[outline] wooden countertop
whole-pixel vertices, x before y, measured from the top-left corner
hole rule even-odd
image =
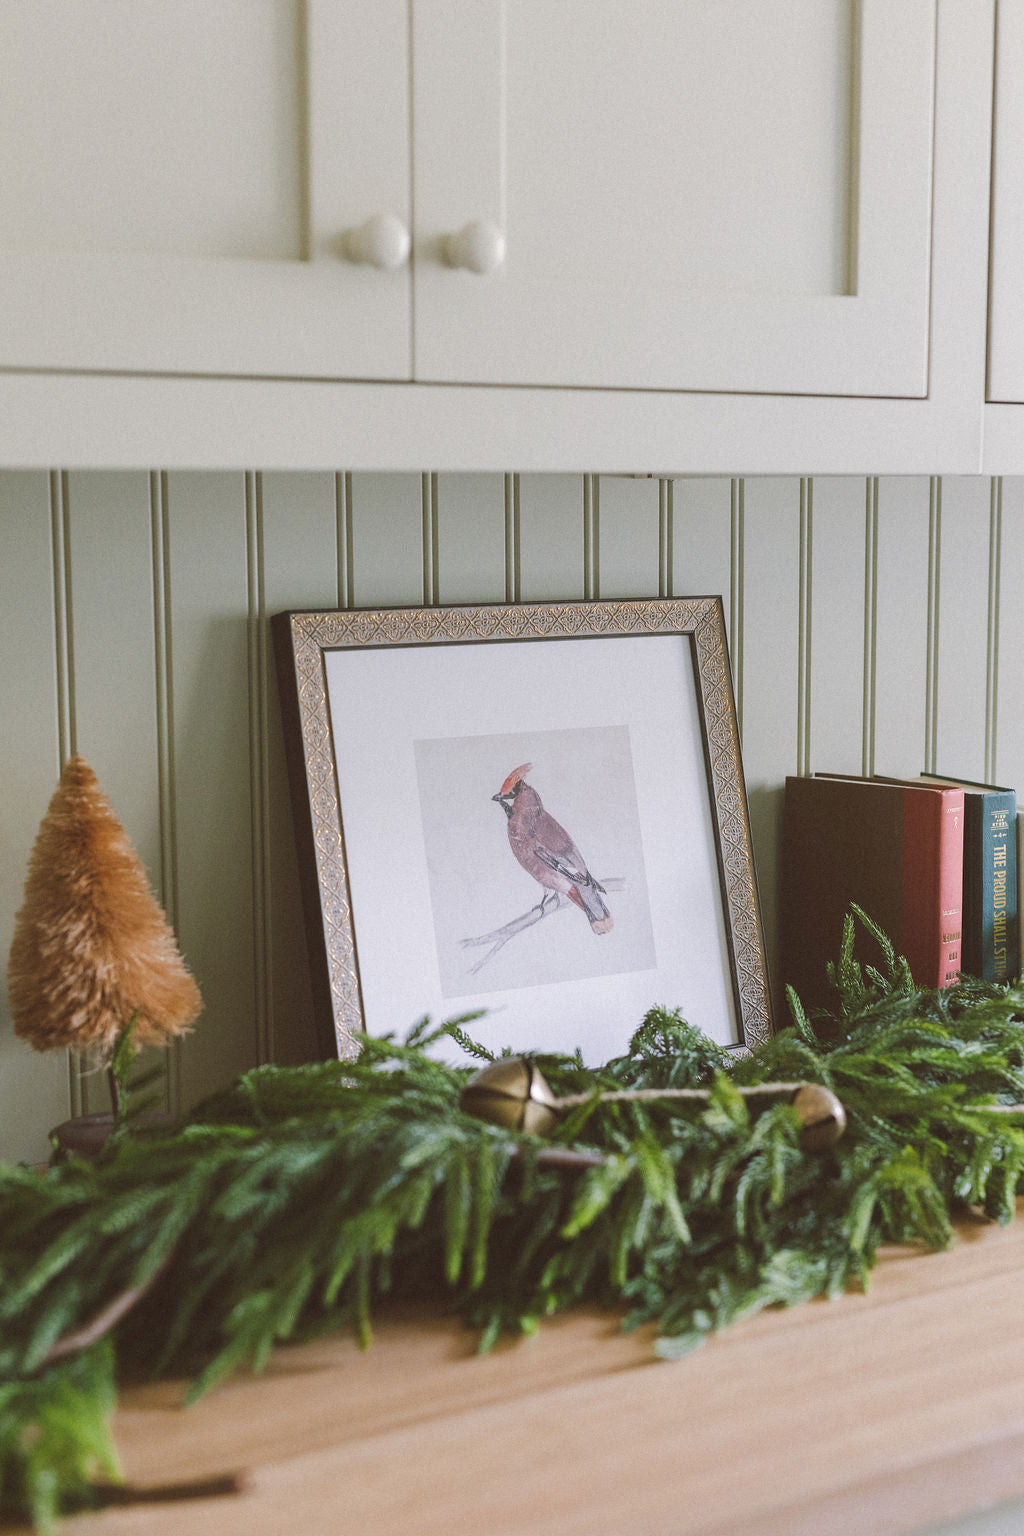
[[[583,1312],[548,1322],[533,1340],[508,1342],[487,1358],[474,1355],[474,1337],[437,1314],[393,1310],[378,1317],[374,1348],[362,1354],[350,1337],[339,1337],[278,1351],[263,1378],[236,1377],[184,1411],[180,1383],[125,1390],[114,1424],[127,1476],[140,1484],[248,1468],[252,1485],[242,1494],[178,1504],[113,1509],[68,1523],[69,1536],[436,1536],[621,1536],[858,1536],[908,1532],[1024,1494],[1024,1219],[1007,1228],[966,1224],[954,1249],[938,1255],[902,1249],[883,1254],[869,1293],[760,1315],[727,1331],[691,1357],[667,1364],[652,1357],[649,1334],[624,1337],[614,1317]]]

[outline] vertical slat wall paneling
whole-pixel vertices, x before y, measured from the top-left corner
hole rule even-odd
[[[673,595],[674,535],[674,483],[673,479],[661,478],[659,482],[659,597],[665,598]]]
[[[649,480],[569,475],[330,474],[0,473],[0,583],[5,649],[0,675],[4,792],[0,799],[0,964],[5,963],[33,840],[66,752],[82,750],[141,854],[207,1005],[193,1035],[171,1056],[174,1102],[190,1103],[262,1058],[298,1062],[315,1052],[293,838],[267,616],[288,608],[720,593],[725,599],[757,863],[770,949],[774,949],[782,787],[786,773],[823,767],[910,774],[927,767],[1024,786],[1024,632],[1018,595],[1024,588],[1024,480],[903,478]],[[42,1158],[46,1130],[66,1115],[102,1102],[100,1081],[82,1086],[63,1052],[40,1056],[13,1035],[5,989],[0,1000],[0,1156]]]
[[[600,598],[600,481],[598,476],[590,474],[583,476],[582,569],[583,596],[588,602]]]
[[[731,652],[734,648],[732,529],[732,484],[727,478],[677,479],[673,484],[671,593],[680,596],[722,596]]]
[[[158,616],[155,601],[153,528],[149,475],[145,473],[82,472],[66,476],[67,550],[70,579],[76,747],[96,774],[103,791],[140,856],[156,898],[163,904],[166,898],[160,816],[160,762],[158,735],[156,642]],[[82,1107],[89,1112],[110,1108],[104,1073],[95,1071],[82,1075]]]
[[[53,573],[52,596],[56,675],[56,725],[60,763],[76,750],[75,703],[73,681],[73,649],[70,559],[70,538],[67,474],[54,471],[49,474],[49,508]]]
[[[507,473],[503,476],[504,506],[505,571],[505,600],[509,603],[521,603],[521,499],[520,476],[514,473]]]
[[[245,474],[246,558],[248,604],[247,617],[247,675],[249,714],[250,849],[252,864],[252,941],[254,1014],[257,1060],[262,1063],[272,1058],[272,1016],[270,963],[269,820],[269,657],[268,612],[265,595],[265,568],[263,538],[263,477],[254,471]]]
[[[805,757],[800,771],[822,770],[857,774],[866,771],[864,763],[865,690],[869,680],[869,659],[865,644],[865,605],[867,598],[865,550],[867,516],[866,505],[872,486],[859,477],[816,478],[805,490],[805,559],[808,573],[805,583],[805,706],[806,710]]]
[[[247,618],[247,641],[249,716],[250,843],[252,863],[252,932],[254,1011],[258,1062],[270,1060],[272,1023],[270,968],[269,823],[269,666],[263,535],[263,478],[254,471],[245,475],[246,551],[248,605]]]
[[[440,604],[439,568],[438,477],[436,473],[422,473],[421,480],[421,601],[425,606]]]
[[[436,551],[438,600],[445,604],[465,603],[500,603],[506,599],[506,477],[500,474],[443,474],[436,477],[434,487],[437,534]]]
[[[937,619],[938,639],[934,771],[981,781],[986,774],[987,738],[989,643],[988,609],[991,521],[990,481],[981,477],[949,477],[942,481],[941,532]]]
[[[810,772],[811,649],[812,627],[813,559],[813,480],[807,476],[800,480],[800,528],[799,537],[797,673],[798,678],[796,764],[797,772],[805,775]]]
[[[68,477],[66,472],[51,471],[49,478],[49,504],[53,576],[52,592],[56,695],[56,727],[59,763],[63,765],[71,754],[78,750],[75,706],[70,539],[70,516],[68,504]],[[83,1111],[83,1089],[81,1065],[77,1057],[68,1053],[69,1104],[73,1116]]]
[[[599,547],[598,581],[600,590],[594,594],[604,600],[657,596],[660,589],[660,487],[657,479],[601,476],[598,483],[596,504]]]
[[[1001,477],[992,477],[989,486],[990,511],[989,546],[989,574],[987,618],[986,747],[984,778],[990,782],[994,781],[999,735],[999,682],[1001,606],[1003,497],[1003,481]]]
[[[205,1009],[182,1052],[181,1092],[187,1104],[260,1060],[254,913],[253,850],[253,755],[260,727],[251,717],[250,670],[251,590],[246,477],[237,473],[181,473],[168,476],[167,497],[170,597],[173,643],[174,753],[181,948],[203,992]]]
[[[754,850],[768,947],[774,951],[777,933],[777,886],[779,877],[784,777],[795,770],[798,753],[799,704],[803,680],[800,672],[801,584],[801,481],[788,477],[745,481],[742,544],[738,552],[744,571],[742,674],[742,744]]]
[[[174,714],[170,593],[170,557],[167,520],[167,476],[159,471],[151,471],[149,482],[153,583],[154,633],[154,697],[158,767],[158,789],[161,856],[161,893],[167,918],[176,935],[180,926],[180,896],[177,872],[177,804],[174,779]],[[168,1107],[181,1105],[181,1039],[175,1039],[165,1053],[165,1099]]]
[[[49,478],[45,472],[0,472],[0,611],[3,615],[4,664],[0,668],[0,924],[0,1158],[42,1161],[48,1154],[46,1132],[70,1113],[68,1059],[62,1051],[39,1053],[13,1033],[6,983],[8,954],[15,916],[21,904],[29,855],[60,769],[55,624],[55,594]]]
[[[924,477],[903,478],[883,477],[878,480],[874,541],[874,671],[873,758],[866,771],[895,775],[915,775],[926,767],[929,670],[930,556],[930,522],[937,509],[938,489]]]
[[[428,476],[405,473],[355,473],[349,476],[353,599],[356,607],[393,606],[420,606],[424,600],[424,567],[423,552],[424,522],[430,511],[424,502],[429,494]]]
[[[269,1059],[288,1065],[317,1057],[304,923],[276,673],[271,656],[267,674],[267,802],[263,869],[267,887],[264,910],[268,972],[267,1034]],[[261,476],[261,502],[264,604],[267,615],[288,610],[345,607],[347,603],[348,498],[344,475],[274,473]]]
[[[925,738],[924,762],[928,771],[935,772],[938,742],[937,733],[939,674],[942,547],[942,479],[934,476],[931,481],[929,513],[928,600],[926,667]]]
[[[583,477],[572,475],[523,474],[515,477],[517,496],[519,595],[523,602],[544,602],[562,600],[580,600],[584,594],[584,577],[582,553],[583,525]]]
[[[734,684],[739,732],[742,741],[743,721],[744,592],[744,568],[743,555],[744,533],[745,479],[733,476],[730,486],[731,585],[729,607],[730,638]]]
[[[682,596],[715,595],[722,597],[738,719],[742,735],[742,689],[741,685],[743,616],[742,511],[745,492],[743,480],[699,477],[677,480],[673,485],[671,593]]]
[[[875,735],[877,708],[877,624],[879,477],[871,476],[865,481],[864,530],[864,621],[863,635],[864,680],[863,713],[862,768],[865,774],[873,774],[875,761]]]
[[[1024,590],[1024,479],[1013,477],[997,481],[1001,531],[995,630],[997,647],[996,739],[992,777],[995,782],[1018,788],[1024,811],[1024,616],[1022,612],[1022,594]]]

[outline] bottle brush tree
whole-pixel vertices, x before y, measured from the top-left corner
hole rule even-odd
[[[40,826],[30,858],[22,906],[17,915],[8,966],[8,989],[15,1032],[41,1051],[62,1047],[92,1057],[109,1070],[116,1119],[122,1113],[121,1091],[130,1059],[141,1045],[162,1045],[191,1027],[203,1006],[199,989],[185,966],[164,913],[152,893],[138,855],[86,762],[78,755],[68,761]]]

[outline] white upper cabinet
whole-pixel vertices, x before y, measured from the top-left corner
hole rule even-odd
[[[995,0],[407,0],[0,0],[0,462],[22,464],[581,470],[667,473],[971,473],[1007,406],[984,406]],[[1016,279],[1024,209],[1024,0],[1001,0],[991,398],[1024,402],[1024,284]]]
[[[0,367],[306,377],[409,378],[410,270],[401,245],[410,217],[409,36],[406,0],[375,0],[365,5],[308,0],[0,0],[0,292]]]
[[[631,6],[608,0],[414,0],[416,250],[415,372],[427,380],[717,391],[923,396],[927,391],[929,270],[936,14],[931,0],[736,0]],[[448,240],[466,229],[489,241],[490,270],[454,270]]]
[[[988,396],[994,402],[1024,402],[1024,190],[1024,91],[1020,88],[1024,66],[1024,0],[998,0],[997,25],[993,175],[992,240]],[[1020,426],[1015,421],[1014,431],[1019,440]]]
[[[920,397],[927,389],[935,0],[683,0],[635,7],[608,0],[307,0],[1,0],[0,232],[0,366],[21,368]]]

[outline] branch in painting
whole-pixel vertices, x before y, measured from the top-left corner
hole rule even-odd
[[[573,905],[569,897],[558,891],[548,891],[543,900],[524,913],[497,929],[485,934],[460,940],[461,946],[467,948],[491,945],[489,950],[467,973],[474,976],[493,958],[508,941],[549,914]],[[621,877],[608,877],[600,882],[602,890],[610,892],[625,889],[625,879]]]

